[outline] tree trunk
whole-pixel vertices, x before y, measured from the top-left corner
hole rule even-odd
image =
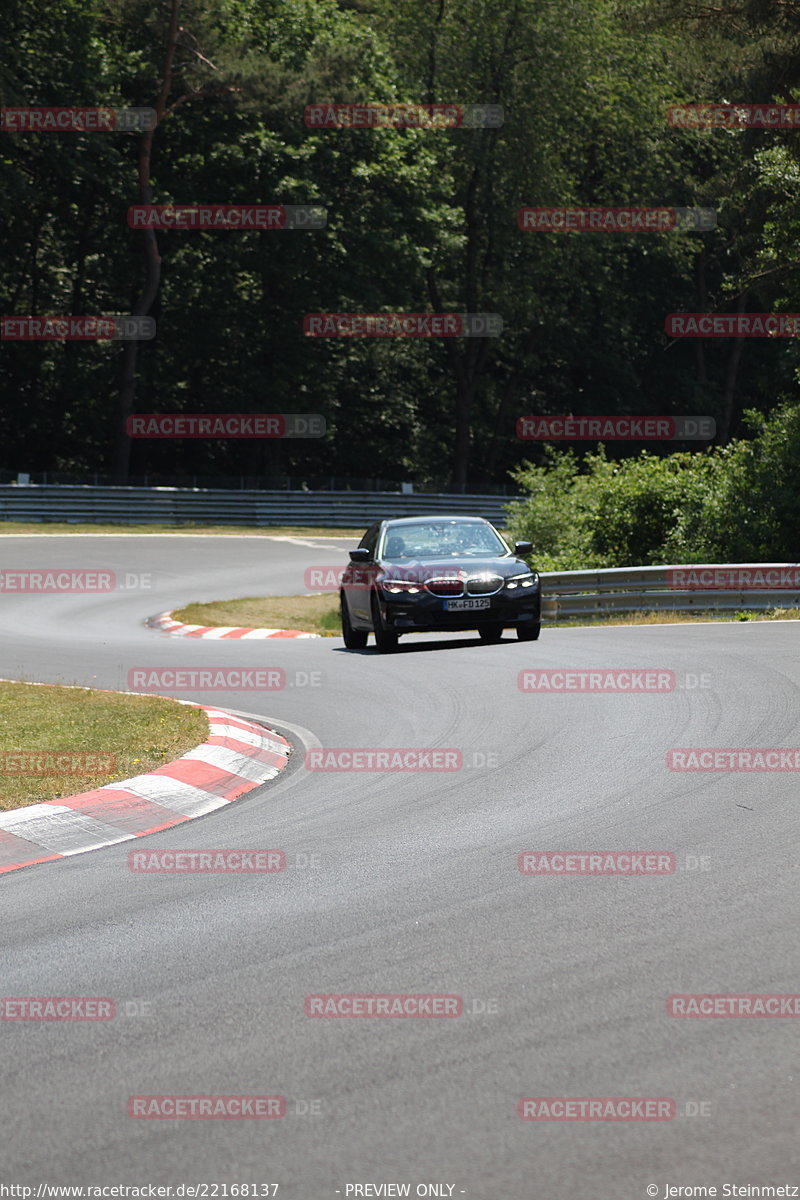
[[[87,256],[91,245],[91,228],[94,217],[93,207],[89,202],[83,210],[83,216],[79,234],[74,275],[72,280],[70,312],[74,314],[82,314],[84,309],[84,288]],[[56,406],[58,423],[63,429],[64,417],[75,397],[75,387],[78,376],[79,356],[79,344],[69,339],[64,342],[60,381],[57,393],[57,402]]]
[[[730,440],[737,380],[744,343],[744,339],[736,336],[733,340],[729,354],[723,392],[721,417],[717,431],[716,441],[723,446]],[[747,292],[739,296],[736,312],[742,315],[746,309]]]
[[[696,282],[698,302],[698,311],[703,312],[707,311],[708,300],[706,282],[706,252],[704,248],[697,256],[696,265]],[[695,351],[696,373],[698,383],[704,386],[707,382],[707,374],[705,356],[705,344],[703,338],[695,338]]]
[[[138,167],[138,198],[140,204],[152,204],[151,169],[152,146],[154,133],[163,116],[172,83],[173,65],[177,42],[179,13],[182,0],[171,0],[170,22],[160,92],[155,105],[156,119],[154,128],[143,131],[139,144]],[[124,342],[123,348],[118,408],[119,413],[114,470],[121,483],[128,480],[130,468],[131,440],[127,433],[127,420],[134,410],[136,387],[136,371],[138,355],[138,340]],[[140,230],[145,258],[145,284],[132,309],[132,316],[148,316],[159,291],[161,273],[161,262],[156,235],[153,228],[149,226]]]
[[[445,345],[455,377],[454,440],[451,468],[450,486],[454,492],[464,493],[467,487],[471,442],[471,422],[472,408],[478,381],[488,353],[488,337],[467,337],[465,350],[459,350],[457,338],[445,338]],[[443,303],[432,267],[427,272],[429,294],[434,311],[441,312]],[[474,295],[473,289],[467,286],[468,295]],[[468,302],[468,311],[474,311],[474,306]]]

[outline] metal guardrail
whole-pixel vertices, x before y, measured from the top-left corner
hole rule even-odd
[[[144,474],[131,473],[125,478],[110,473],[82,471],[19,471],[0,467],[0,485],[31,485],[158,488],[177,488],[187,490],[248,490],[271,491],[380,492],[403,493],[404,483],[394,475],[387,477],[319,474],[302,471],[295,474],[207,474],[154,471]],[[510,498],[513,488],[503,485],[489,485],[482,494],[492,494],[501,498]],[[441,486],[431,486],[414,491],[441,491]]]
[[[442,513],[477,515],[503,525],[507,519],[506,508],[513,497],[389,492],[318,492],[205,490],[185,488],[154,488],[65,485],[0,485],[0,521],[39,522],[157,524],[176,525],[188,523],[256,526],[276,524],[297,525],[319,525],[342,528],[365,527],[376,519]]]
[[[126,524],[204,524],[258,526],[275,524],[362,528],[378,518],[443,513],[478,515],[503,526],[507,519],[507,506],[515,498],[486,495],[456,495],[437,493],[244,491],[68,485],[1,485],[0,490],[0,521]],[[800,565],[788,563],[760,564],[692,564],[542,573],[543,616],[547,618],[646,611],[671,611],[800,608]],[[675,572],[739,572],[738,586],[704,586],[698,574],[698,586],[677,586]]]
[[[787,563],[751,564],[691,564],[542,573],[543,616],[553,618],[591,614],[602,615],[643,611],[667,611],[718,610],[722,611],[800,608],[800,565]]]

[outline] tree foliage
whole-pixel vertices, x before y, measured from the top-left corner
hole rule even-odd
[[[766,413],[796,397],[797,343],[792,340],[666,340],[662,325],[668,311],[799,311],[800,170],[797,145],[785,131],[670,129],[666,105],[702,101],[793,100],[800,84],[797,0],[730,0],[724,11],[705,0],[515,0],[502,6],[479,0],[220,0],[54,0],[7,0],[0,85],[4,105],[164,106],[146,156],[140,134],[5,133],[0,144],[0,199],[8,218],[0,234],[0,289],[5,314],[127,313],[141,307],[158,322],[158,338],[128,350],[113,343],[5,342],[0,363],[0,469],[217,476],[323,475],[411,479],[420,487],[478,490],[504,486],[529,450],[515,438],[515,418],[526,413],[710,414],[718,421],[720,448],[748,434],[744,412]],[[321,412],[329,432],[321,441],[141,441],[117,455],[120,412]],[[314,203],[327,207],[328,227],[312,233],[158,232],[150,242],[126,224],[127,208],[142,198],[142,185],[155,203]],[[519,231],[515,214],[523,205],[701,205],[717,209],[718,228],[698,234],[563,234]],[[311,339],[302,334],[304,313],[397,311],[498,312],[505,323],[502,337],[450,339]],[[502,125],[475,129],[314,129],[304,123],[304,106],[314,103],[433,103],[502,105]],[[641,520],[655,544],[686,464],[618,445],[588,459],[589,476],[633,488],[629,504],[646,503],[627,471],[663,472]],[[636,539],[608,524],[607,545],[595,540],[586,553],[624,556],[638,553]],[[563,472],[542,450],[534,462]]]
[[[752,437],[734,440],[724,448],[659,456],[645,452],[618,462],[609,461],[602,446],[582,461],[576,455],[550,448],[544,465],[525,463],[514,476],[528,498],[511,506],[510,530],[516,538],[533,542],[532,561],[542,569],[571,569],[695,562],[793,562],[797,560],[797,515],[800,510],[800,405],[785,403],[767,417],[751,409],[745,416]]]

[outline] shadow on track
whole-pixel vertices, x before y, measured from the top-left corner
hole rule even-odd
[[[417,653],[486,645],[487,649],[491,646],[508,645],[523,645],[512,635],[503,637],[500,641],[491,643],[483,643],[479,637],[451,639],[439,641],[431,641],[399,643],[396,649],[388,654],[380,657],[392,657],[408,653]],[[372,643],[362,650],[347,650],[343,644],[334,648],[334,652],[358,656],[376,657],[378,653]]]

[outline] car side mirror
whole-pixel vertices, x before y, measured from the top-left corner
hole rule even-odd
[[[516,541],[514,547],[514,553],[518,556],[523,557],[532,552],[533,546],[530,541]]]
[[[354,563],[367,563],[371,561],[371,556],[370,551],[366,548],[360,547],[349,551],[350,561]]]

